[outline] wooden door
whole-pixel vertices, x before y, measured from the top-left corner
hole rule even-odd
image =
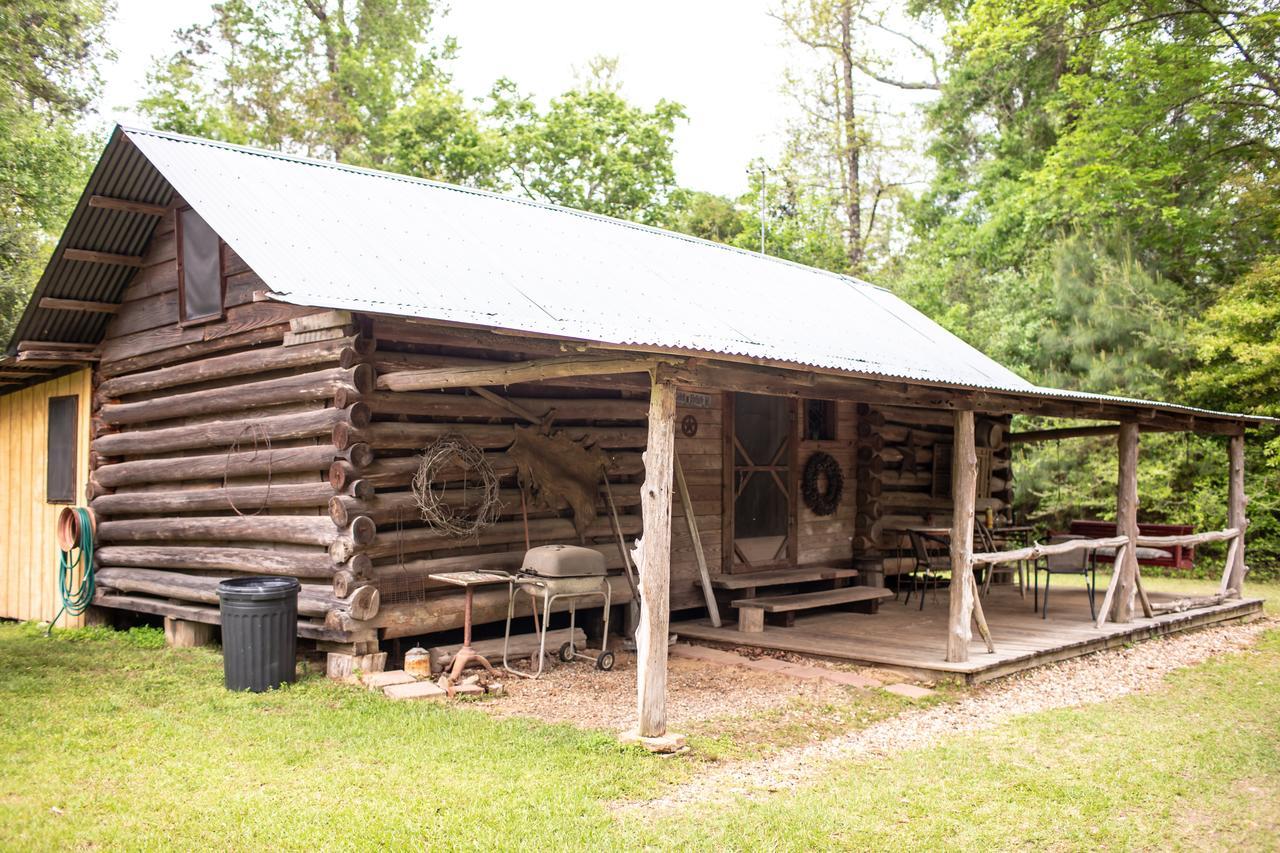
[[[724,460],[725,482],[724,569],[730,573],[796,565],[796,491],[794,467],[796,411],[794,399],[743,393],[725,394],[725,451]]]

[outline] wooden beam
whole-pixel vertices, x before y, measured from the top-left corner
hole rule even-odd
[[[666,693],[669,626],[671,521],[675,439],[674,428],[676,385],[664,370],[654,370],[650,400],[648,444],[644,455],[645,478],[641,493],[643,536],[636,540],[633,554],[639,571],[640,601],[640,623],[636,634],[638,721],[636,733],[640,738],[660,738],[666,735]]]
[[[21,380],[34,379],[41,379],[46,377],[47,373],[36,371],[14,371],[0,370],[0,379],[8,380],[11,379]]]
[[[971,621],[973,617],[976,586],[972,579],[973,565],[972,540],[973,542],[977,470],[974,415],[972,411],[957,411],[954,417],[954,441],[952,459],[953,518],[950,541],[951,579],[949,586],[950,605],[946,657],[947,662],[963,662],[968,660],[968,645],[972,635]]]
[[[116,313],[122,307],[116,303],[46,297],[42,297],[38,304],[41,309],[110,314]]]
[[[100,355],[94,352],[86,351],[54,350],[29,350],[18,354],[15,362],[22,365],[49,367],[63,366],[100,361]]]
[[[1117,434],[1121,428],[1119,424],[1061,428],[1016,432],[1012,432],[1007,435],[1007,440],[1011,443],[1030,443],[1082,437],[1104,436]]]
[[[678,453],[674,455],[674,472],[687,525],[692,541],[700,575],[700,580],[711,623],[715,627],[721,627],[721,620],[702,544],[693,504]]]
[[[78,351],[92,351],[98,346],[94,343],[76,342],[62,342],[31,340],[24,340],[18,343],[17,353],[29,351],[64,351],[70,353]]]
[[[1138,501],[1137,478],[1138,471],[1139,435],[1138,424],[1127,420],[1120,427],[1118,447],[1117,535],[1127,537],[1131,543],[1140,538],[1137,517]],[[1113,570],[1118,576],[1110,620],[1122,624],[1132,622],[1137,588],[1137,546],[1126,548],[1123,552],[1123,561],[1119,552]]]
[[[100,195],[91,195],[88,204],[90,208],[94,208],[139,214],[149,216],[162,217],[167,214],[168,208],[164,205],[135,201]]]
[[[1247,500],[1244,480],[1245,474],[1244,435],[1240,433],[1230,437],[1228,441],[1229,474],[1228,495],[1228,527],[1240,530],[1239,546],[1233,550],[1229,574],[1228,590],[1238,597],[1242,595],[1246,569],[1245,562],[1245,534],[1248,524],[1246,513]]]
[[[140,256],[127,255],[87,250],[69,248],[63,250],[62,256],[64,260],[105,264],[141,268],[144,264],[144,258]]]
[[[569,377],[641,372],[653,369],[660,362],[656,357],[610,356],[577,356],[511,363],[412,370],[387,373],[378,378],[377,385],[378,390],[415,391],[463,387],[505,385]]]

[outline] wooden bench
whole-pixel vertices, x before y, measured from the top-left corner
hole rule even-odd
[[[1194,547],[1177,545],[1159,549],[1138,548],[1138,561],[1140,565],[1161,566],[1189,571],[1194,565]],[[1118,535],[1115,522],[1088,520],[1072,520],[1070,524],[1069,535],[1091,538],[1107,538]],[[1189,525],[1139,523],[1139,534],[1143,536],[1185,536],[1194,533],[1193,527]],[[1110,554],[1100,553],[1096,556],[1099,562],[1114,562],[1114,551]]]
[[[764,613],[793,614],[800,611],[856,602],[875,601],[893,597],[893,591],[882,587],[850,586],[807,593],[738,599],[731,603],[738,611],[738,629],[742,632],[762,632],[764,627]]]
[[[858,576],[857,569],[830,566],[790,568],[744,573],[724,574],[713,577],[711,583],[714,588],[739,593],[741,598],[754,598],[757,589],[776,586],[781,586],[830,580],[842,585],[845,580]]]

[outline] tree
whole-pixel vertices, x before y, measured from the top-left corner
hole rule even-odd
[[[155,66],[148,78],[150,92],[138,104],[163,129],[457,182],[486,183],[493,171],[493,141],[481,130],[478,112],[467,106],[443,67],[456,51],[453,39],[434,37],[433,27],[439,12],[435,0],[226,0],[213,6],[214,21],[178,31],[179,51]]]
[[[103,30],[111,7],[97,0],[58,2],[51,0],[13,0],[0,5],[0,341],[7,341],[52,246],[52,235],[62,227],[87,177],[91,141],[76,128],[99,89],[98,64],[106,55]]]
[[[649,112],[626,101],[616,81],[616,61],[597,58],[575,88],[551,100],[546,111],[540,111],[532,97],[520,93],[513,82],[504,79],[494,86],[490,116],[503,143],[504,176],[528,198],[656,225],[672,222],[680,196],[675,177],[673,136],[677,123],[686,117],[680,104],[660,99]]]
[[[812,183],[825,185],[842,221],[847,270],[857,272],[864,266],[867,244],[883,206],[887,208],[901,182],[887,177],[882,162],[886,138],[874,109],[861,103],[863,78],[901,89],[936,89],[939,85],[935,56],[922,41],[889,25],[886,10],[875,8],[869,0],[787,0],[775,16],[795,42],[813,52],[817,64],[808,74],[792,74],[786,86],[797,98],[802,118],[791,126],[787,171],[806,173]],[[892,65],[867,47],[867,32],[895,41],[897,47],[928,60],[933,71],[932,80],[905,80],[893,75]]]

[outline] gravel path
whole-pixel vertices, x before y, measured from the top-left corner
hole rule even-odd
[[[936,743],[942,737],[994,728],[1013,716],[1047,710],[1109,701],[1125,695],[1159,687],[1169,671],[1203,662],[1218,654],[1242,650],[1254,645],[1261,633],[1276,624],[1276,620],[1262,619],[1251,623],[1209,629],[1167,637],[1030,670],[976,688],[960,701],[904,713],[861,730],[803,747],[783,750],[762,761],[726,763],[699,773],[697,777],[653,800],[618,804],[616,811],[651,816],[713,801],[725,801],[741,796],[756,799],[777,791],[788,790],[823,775],[828,762],[861,757],[879,757]]]

